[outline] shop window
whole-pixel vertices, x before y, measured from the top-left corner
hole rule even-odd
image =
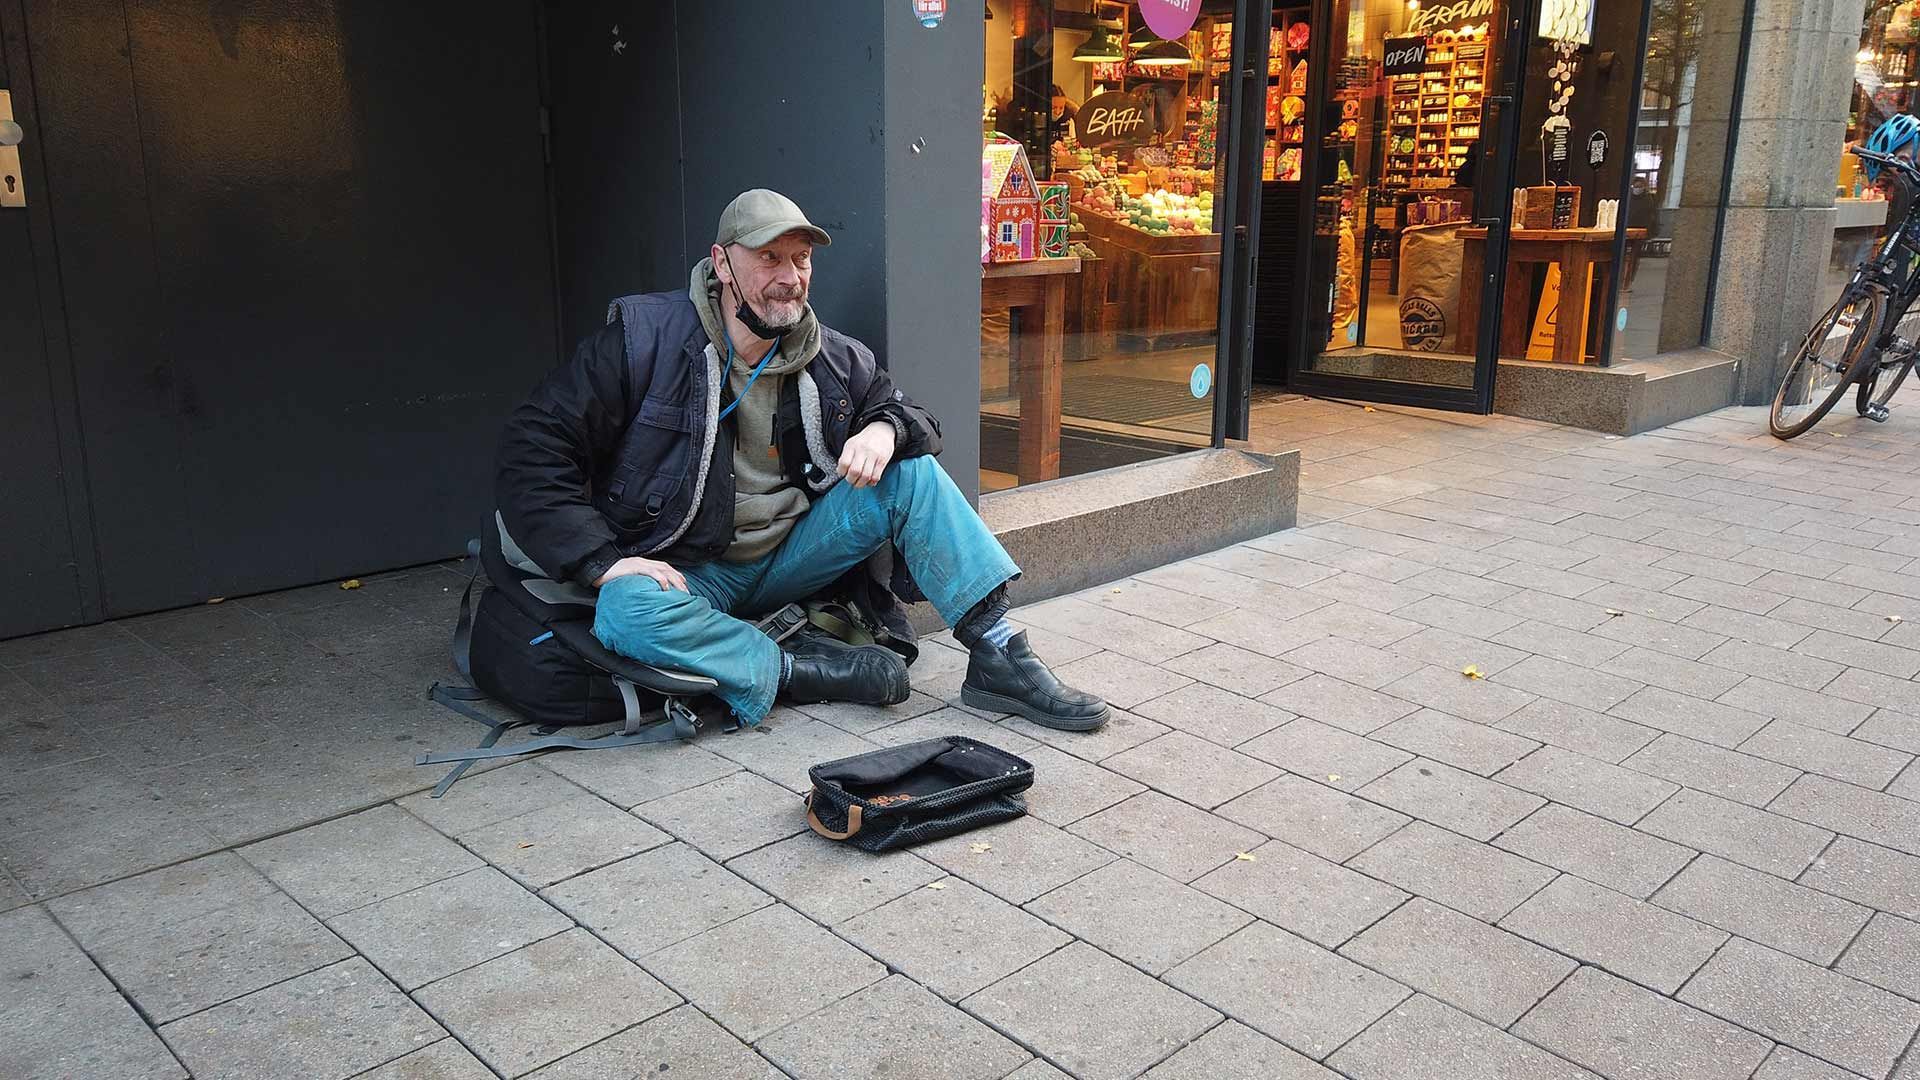
[[[1920,100],[1916,100],[1916,59],[1920,59],[1920,30],[1915,23],[1920,3],[1868,0],[1855,58],[1844,140],[1838,151],[1834,240],[1823,284],[1827,304],[1837,298],[1854,266],[1864,257],[1886,223],[1887,207],[1884,194],[1868,181],[1857,158],[1846,149],[1864,144],[1878,126],[1893,115],[1920,110]]]
[[[1137,4],[1092,0],[987,0],[982,142],[981,490],[989,491],[1161,457],[1211,445],[1223,244],[1212,219],[1215,194],[1223,189],[1228,157],[1223,142],[1234,32],[1232,0],[1199,0],[1190,30],[1164,41],[1147,26]]]
[[[1635,359],[1699,345],[1705,331],[1705,306],[1711,283],[1714,243],[1720,215],[1740,32],[1740,21],[1728,13],[1729,5],[1711,0],[1652,0],[1626,215],[1630,227],[1646,230],[1638,244],[1637,273],[1632,289],[1622,299],[1621,352]]]

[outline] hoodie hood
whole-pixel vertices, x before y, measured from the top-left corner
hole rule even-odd
[[[728,340],[721,306],[722,287],[710,257],[701,260],[693,269],[689,285],[689,295],[709,340],[724,357]],[[795,373],[804,368],[819,353],[821,336],[820,326],[809,304],[805,306],[800,323],[780,338],[776,346],[777,354],[765,370],[764,375],[777,376]],[[736,364],[750,369],[752,365],[737,357]]]

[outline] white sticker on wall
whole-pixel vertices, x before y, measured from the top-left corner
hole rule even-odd
[[[1628,309],[1623,306],[1618,309],[1616,319],[1616,328],[1617,332],[1623,332],[1626,328],[1628,321]]]

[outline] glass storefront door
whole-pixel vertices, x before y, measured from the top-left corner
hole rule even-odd
[[[1518,34],[1524,4],[1477,0],[1422,5],[1418,0],[1323,0],[1331,54],[1309,89],[1306,139],[1315,150],[1301,194],[1303,219],[1312,221],[1303,307],[1305,340],[1289,382],[1307,392],[1485,412],[1490,408],[1497,338],[1481,331],[1502,319],[1501,288],[1510,235],[1515,90],[1524,53]]]

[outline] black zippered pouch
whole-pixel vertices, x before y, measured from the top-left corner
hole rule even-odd
[[[809,826],[820,835],[873,853],[903,848],[1025,815],[1026,805],[1021,793],[1032,785],[1034,777],[1032,764],[999,748],[963,736],[951,735],[871,752],[817,765],[809,769],[812,788],[807,797]]]

